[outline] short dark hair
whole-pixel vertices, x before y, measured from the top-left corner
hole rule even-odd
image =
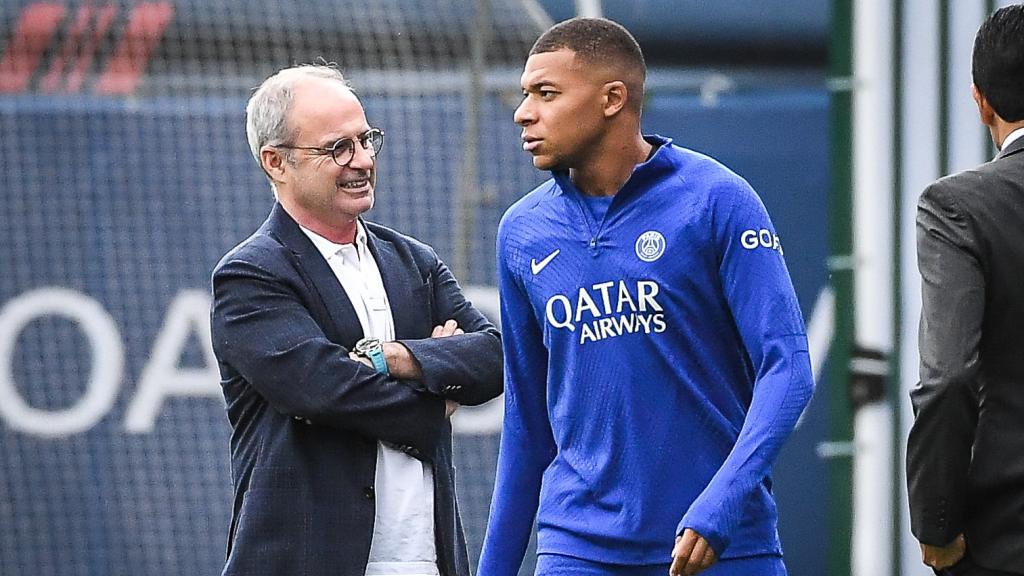
[[[556,24],[541,35],[531,48],[530,55],[557,51],[564,49],[573,51],[580,62],[587,64],[613,66],[634,74],[639,84],[626,86],[637,95],[635,103],[639,106],[643,99],[644,84],[646,77],[646,64],[639,44],[626,28],[616,22],[603,18],[576,17]]]
[[[973,48],[972,71],[973,83],[990,104],[993,109],[1004,121],[1013,122],[1024,120],[1024,3],[1005,7],[995,12],[982,24],[977,34]]]

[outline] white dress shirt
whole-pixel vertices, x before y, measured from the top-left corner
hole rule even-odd
[[[438,576],[434,529],[433,492],[434,486],[432,469],[423,462],[378,441],[375,479],[376,509],[373,536],[365,576]],[[390,306],[378,266],[368,248],[366,232],[361,223],[357,223],[357,236],[354,244],[336,244],[303,227],[302,229],[324,257],[351,301],[366,337],[375,337],[385,341],[394,340],[394,325]]]
[[[1013,142],[1020,137],[1024,136],[1024,128],[1019,128],[1008,134],[1002,143],[1001,150],[1006,148]]]

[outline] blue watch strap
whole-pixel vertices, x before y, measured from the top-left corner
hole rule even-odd
[[[383,349],[383,344],[379,339],[371,337],[367,337],[356,342],[353,351],[358,355],[368,359],[371,363],[376,371],[381,374],[389,375],[389,372]]]
[[[366,355],[373,364],[375,369],[381,374],[388,375],[389,372],[382,348],[378,347],[371,350]]]

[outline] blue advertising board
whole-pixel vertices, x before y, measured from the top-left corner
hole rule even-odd
[[[0,420],[0,574],[213,574],[222,563],[230,506],[227,442],[229,432],[209,347],[208,276],[219,256],[259,226],[274,198],[247,151],[242,128],[244,100],[232,98],[124,100],[94,96],[0,97],[0,157],[5,159],[0,175]],[[677,143],[713,155],[748,179],[761,194],[775,221],[805,314],[809,317],[826,280],[827,98],[823,91],[796,90],[726,95],[710,108],[693,95],[653,94],[644,113],[647,129],[674,137]],[[819,384],[817,396],[776,468],[782,537],[792,575],[824,574],[828,507],[824,467],[813,447],[827,436],[826,388]],[[454,247],[446,226],[459,159],[456,151],[425,180],[410,169],[421,143],[393,129],[380,169],[380,204],[369,217],[411,232],[436,246],[444,259]],[[477,219],[481,240],[473,249],[471,284],[493,284],[493,232],[502,209],[546,176],[534,171],[519,146],[509,104],[495,97],[488,101],[482,131],[487,149],[481,185],[495,192],[493,202],[480,205]],[[497,435],[479,429],[456,437],[461,496],[473,558],[479,553],[493,479]],[[458,138],[457,98],[438,98],[422,104],[421,129],[441,141]],[[377,125],[395,124],[402,97],[366,97],[367,113]]]

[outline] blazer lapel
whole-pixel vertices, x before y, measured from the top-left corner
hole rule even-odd
[[[276,202],[269,220],[271,232],[293,253],[299,271],[323,303],[332,325],[323,327],[329,339],[348,348],[364,335],[355,310],[344,289],[325,259],[312,242],[280,204]]]
[[[414,263],[403,261],[394,244],[377,236],[366,227],[369,248],[377,263],[387,295],[392,314],[396,339],[423,338],[423,320],[429,321],[430,317],[429,300],[423,292],[429,290],[429,285],[423,283]]]

